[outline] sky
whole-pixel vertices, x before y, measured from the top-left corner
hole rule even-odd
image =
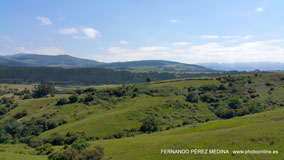
[[[74,0],[0,0],[0,55],[9,55],[19,53],[28,53],[50,55],[68,54],[72,56],[106,62],[118,62],[138,60],[167,60],[193,64],[214,62],[219,63],[250,62],[284,62],[284,0],[142,0],[86,0],[82,1]]]

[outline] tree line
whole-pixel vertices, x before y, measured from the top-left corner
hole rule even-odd
[[[18,84],[23,83],[29,84],[34,83],[46,83],[56,85],[90,85],[113,84],[118,84],[141,83],[146,81],[147,77],[151,77],[152,81],[173,79],[182,78],[198,77],[215,76],[227,74],[239,74],[239,72],[236,73],[226,72],[196,73],[195,74],[185,73],[163,72],[148,71],[143,72],[125,71],[118,71],[109,69],[95,68],[72,68],[50,67],[22,67],[4,66],[0,66],[0,83]]]

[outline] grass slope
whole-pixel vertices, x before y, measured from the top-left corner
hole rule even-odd
[[[88,136],[99,138],[101,140],[91,142],[94,145],[102,145],[105,149],[106,156],[115,159],[187,159],[191,158],[196,159],[279,159],[283,157],[284,109],[280,107],[284,105],[284,81],[283,74],[246,74],[242,75],[195,79],[184,79],[161,81],[149,83],[144,83],[132,85],[112,86],[99,86],[96,91],[88,92],[83,92],[79,95],[80,102],[58,106],[57,101],[62,98],[67,98],[72,94],[57,94],[53,97],[48,97],[36,99],[21,99],[21,97],[14,95],[15,103],[19,105],[14,108],[10,108],[5,114],[1,115],[0,122],[3,122],[12,118],[25,109],[28,114],[16,121],[25,122],[34,118],[36,119],[43,118],[47,121],[55,122],[59,124],[56,128],[41,133],[38,137],[45,138],[49,137],[56,132],[64,136],[68,132],[80,132],[84,131]],[[160,149],[168,149],[186,148],[190,149],[194,148],[233,149],[279,149],[279,155],[175,155],[160,155]],[[249,106],[252,102],[256,101],[260,103],[259,107],[264,109],[260,111],[270,110],[274,110],[266,112],[225,120],[220,120],[211,109],[212,105],[223,105],[228,108],[228,99],[235,96],[239,96],[243,101],[243,107]],[[123,130],[138,129],[142,125],[141,120],[150,115],[156,117],[161,120],[162,131],[151,134],[136,135],[135,137],[118,139],[104,140],[115,134],[122,132]],[[186,102],[186,96],[192,87],[197,89],[200,97],[203,95],[210,94],[221,100],[217,103],[208,103],[200,100],[196,103]],[[221,84],[226,85],[227,90],[206,91],[198,90],[199,87],[211,85],[219,86]],[[18,149],[11,149],[11,153],[5,150],[0,153],[0,160],[4,154],[7,158],[13,152],[15,156],[19,156],[20,152],[14,151]],[[94,100],[88,103],[81,102],[88,96],[93,96]],[[182,127],[185,120],[189,122],[190,126]],[[0,88],[7,90],[13,86],[5,86]],[[0,104],[0,108],[7,108],[6,104]],[[22,146],[23,151],[30,149]],[[24,86],[20,85],[18,87],[23,90]],[[34,153],[26,153],[31,156]]]
[[[208,122],[201,124],[193,125],[177,128],[171,130],[158,132],[150,134],[139,135],[134,137],[108,140],[90,141],[91,145],[102,145],[105,149],[105,155],[106,159],[123,160],[146,160],[150,159],[161,160],[185,160],[189,159],[208,160],[208,159],[215,160],[225,159],[228,160],[275,160],[277,159],[282,160],[284,155],[283,151],[284,149],[284,108],[274,110],[226,120],[220,120]],[[41,156],[35,155],[34,149],[30,148],[23,144],[0,144],[0,159],[6,160],[23,159],[46,160],[47,156]],[[180,155],[160,154],[161,149],[229,149],[230,154],[202,155],[196,155],[192,154],[184,155]],[[268,155],[232,155],[233,150],[248,150],[278,150],[280,154]]]
[[[10,56],[8,56],[4,57],[12,61],[21,62],[29,66],[38,66],[61,67],[93,67],[104,63],[92,60],[78,58],[67,55],[58,55],[54,56],[48,55],[26,54],[23,53]]]
[[[0,159],[3,160],[46,160],[47,158],[47,156],[43,155],[36,155],[36,153],[34,149],[29,147],[25,144],[0,144]]]
[[[162,160],[172,160],[174,159],[179,160],[196,159],[205,160],[210,159],[214,160],[227,159],[233,159],[237,160],[241,159],[254,160],[270,160],[283,159],[284,155],[284,108],[275,110],[226,120],[213,121],[198,125],[184,127],[156,133],[140,135],[135,137],[119,139],[94,141],[91,145],[102,145],[105,149],[106,157],[118,160],[134,159],[139,160],[149,159]],[[253,150],[278,150],[280,154],[274,155],[235,155],[231,154],[207,155],[196,155],[192,154],[186,155],[169,155],[160,154],[160,149],[229,149],[230,151],[235,150],[244,150],[248,149]]]
[[[98,67],[113,69],[117,69],[136,70],[146,70],[165,71],[170,71],[197,72],[204,72],[213,71],[210,69],[206,68],[202,66],[195,65],[182,63],[169,61],[159,60],[143,60],[141,61],[137,61],[123,62],[119,62],[106,64],[98,65]]]

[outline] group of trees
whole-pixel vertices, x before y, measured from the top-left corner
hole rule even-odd
[[[55,87],[53,85],[45,84],[40,84],[36,86],[33,92],[33,95],[31,95],[35,98],[39,98],[44,97],[50,94],[51,95],[53,96],[55,92]]]
[[[74,103],[78,101],[78,96],[76,95],[71,95],[68,99],[68,101],[66,98],[62,98],[55,104],[58,105],[64,105],[70,103],[68,104]]]
[[[120,71],[117,71],[109,69],[97,68],[72,68],[50,67],[22,67],[4,66],[0,66],[0,83],[10,83],[14,84],[27,83],[47,83],[59,85],[89,85],[112,84],[117,84],[140,83],[144,82],[150,76],[152,81],[161,80],[165,80],[181,78],[204,77],[213,76],[217,76],[231,74],[239,74],[243,72],[219,72],[201,73],[203,72],[193,74],[184,72],[181,73],[148,71],[146,72]]]
[[[52,152],[48,157],[49,160],[102,160],[104,155],[104,150],[102,146],[88,147],[91,145],[84,139],[78,138],[80,139],[78,139],[72,143],[71,147],[65,147],[62,149],[55,152]]]
[[[237,116],[241,116],[262,111],[266,108],[258,102],[255,98],[259,96],[256,91],[252,84],[254,83],[250,77],[246,77],[238,76],[237,77],[229,76],[217,77],[216,80],[218,80],[222,83],[218,85],[214,84],[210,84],[202,85],[198,88],[190,87],[189,86],[188,91],[185,97],[186,101],[193,103],[197,103],[200,101],[207,103],[209,107],[218,117],[228,119]],[[271,87],[267,94],[270,94],[274,90],[270,82],[266,82],[264,86]]]
[[[140,131],[145,132],[143,133],[148,133],[155,132],[160,130],[160,122],[154,117],[148,117],[144,119],[143,119],[142,123],[143,123],[141,127],[140,126]]]
[[[152,77],[153,80],[165,80],[179,78],[175,73],[163,72],[139,72],[121,71],[117,71],[109,69],[95,68],[72,68],[48,67],[18,67],[0,66],[0,82],[3,83],[29,83],[27,84],[34,83],[46,83],[60,85],[89,85],[112,84],[119,84],[138,83],[145,82],[146,77]]]

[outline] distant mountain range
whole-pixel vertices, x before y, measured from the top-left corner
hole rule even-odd
[[[19,53],[21,54],[17,54],[8,56],[2,56],[1,58],[0,65],[17,66],[40,66],[59,67],[93,67],[99,65],[104,63],[92,60],[78,58],[67,55],[55,55],[57,56],[43,55],[31,54]]]
[[[99,62],[94,60],[84,59],[74,57],[67,55],[55,55],[57,56],[46,55],[32,54],[21,53],[13,55],[5,56],[0,56],[0,66],[33,66],[56,67],[63,67],[67,68],[80,67],[94,67],[111,69],[130,70],[142,70],[165,71],[169,71],[192,72],[201,72],[224,71],[230,71],[234,70],[241,71],[247,71],[260,70],[264,71],[275,70],[284,70],[284,63],[264,62],[240,63],[201,63],[196,65],[192,64],[188,64],[170,61],[160,60],[149,60],[135,61],[121,62],[109,63]]]
[[[209,72],[213,70],[206,68],[202,66],[195,65],[176,62],[160,60],[154,60],[132,61],[128,62],[106,63],[100,62],[93,60],[83,59],[74,57],[67,55],[57,55],[55,56],[47,55],[29,54],[23,53],[13,55],[5,56],[0,56],[0,66],[34,66],[57,67],[64,67],[68,68],[77,67],[93,67],[113,69],[132,70],[142,70],[165,71],[172,71],[195,72]]]
[[[265,71],[269,71],[284,70],[284,63],[272,62],[249,62],[247,63],[201,63],[197,64],[214,70],[233,71],[231,70],[244,71],[251,71],[258,70]]]

